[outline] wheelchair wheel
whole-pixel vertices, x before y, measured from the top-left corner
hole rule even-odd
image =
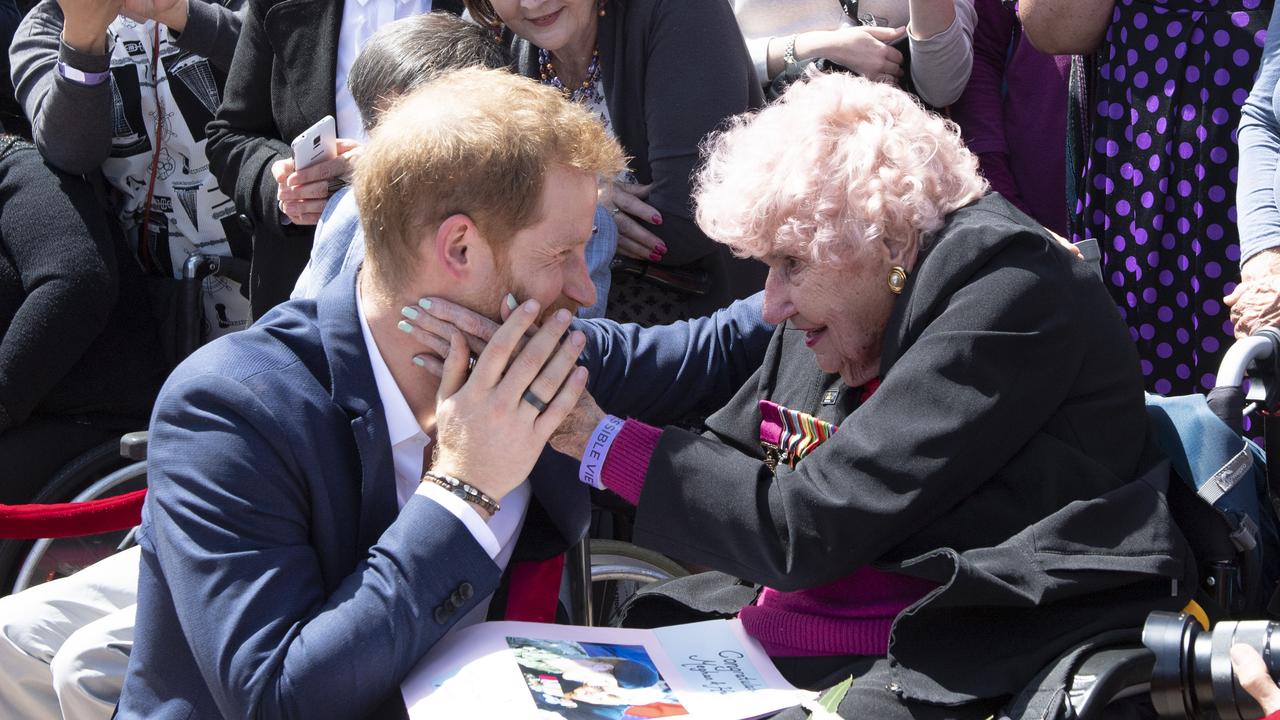
[[[0,594],[6,594],[70,574],[113,553],[127,534],[125,530],[120,532],[76,538],[0,541]],[[120,441],[116,439],[104,443],[82,455],[58,473],[32,501],[33,505],[94,500],[134,491],[145,487],[145,463],[132,463],[120,457]]]
[[[593,624],[597,626],[610,626],[617,620],[619,612],[627,600],[644,585],[688,575],[688,571],[677,562],[666,556],[630,543],[612,540],[592,540],[590,544],[591,552],[591,569]]]

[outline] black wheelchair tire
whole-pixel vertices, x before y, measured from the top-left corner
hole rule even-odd
[[[49,504],[67,502],[81,493],[94,482],[112,472],[128,465],[132,462],[120,456],[120,443],[117,438],[99,444],[78,456],[54,475],[31,500],[31,504]],[[0,596],[10,594],[24,560],[34,545],[34,540],[0,540]]]

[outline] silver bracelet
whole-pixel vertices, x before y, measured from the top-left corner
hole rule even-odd
[[[449,491],[456,496],[465,501],[476,505],[487,511],[491,515],[496,515],[501,509],[499,503],[491,498],[486,494],[473,486],[455,477],[428,470],[424,472],[422,481],[431,481]]]
[[[795,54],[795,47],[798,35],[792,35],[788,40],[785,46],[782,58],[785,64],[790,65],[796,64],[798,61]]]

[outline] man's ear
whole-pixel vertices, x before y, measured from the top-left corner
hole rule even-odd
[[[482,256],[487,248],[474,223],[466,214],[456,214],[448,217],[439,225],[433,237],[424,238],[424,244],[429,244],[428,248],[432,263],[453,279],[461,280],[475,272],[477,263],[485,261]]]

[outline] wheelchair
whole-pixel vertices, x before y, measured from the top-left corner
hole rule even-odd
[[[146,487],[146,431],[128,433],[119,440],[109,440],[89,449],[62,468],[46,482],[30,502],[30,506],[56,506],[68,503],[81,505],[140,491]],[[33,540],[18,538],[0,539],[0,595],[17,592],[33,585],[69,575],[127,546],[130,538],[129,529],[137,523],[135,511],[119,528],[106,532],[59,537],[42,537]],[[173,291],[167,300],[165,345],[172,367],[193,352],[201,345],[202,289],[206,278],[223,278],[247,286],[249,261],[237,258],[196,254],[187,259],[181,277],[165,288]],[[70,512],[93,510],[91,506],[78,508],[67,507]],[[140,512],[141,499],[138,495],[137,507]]]

